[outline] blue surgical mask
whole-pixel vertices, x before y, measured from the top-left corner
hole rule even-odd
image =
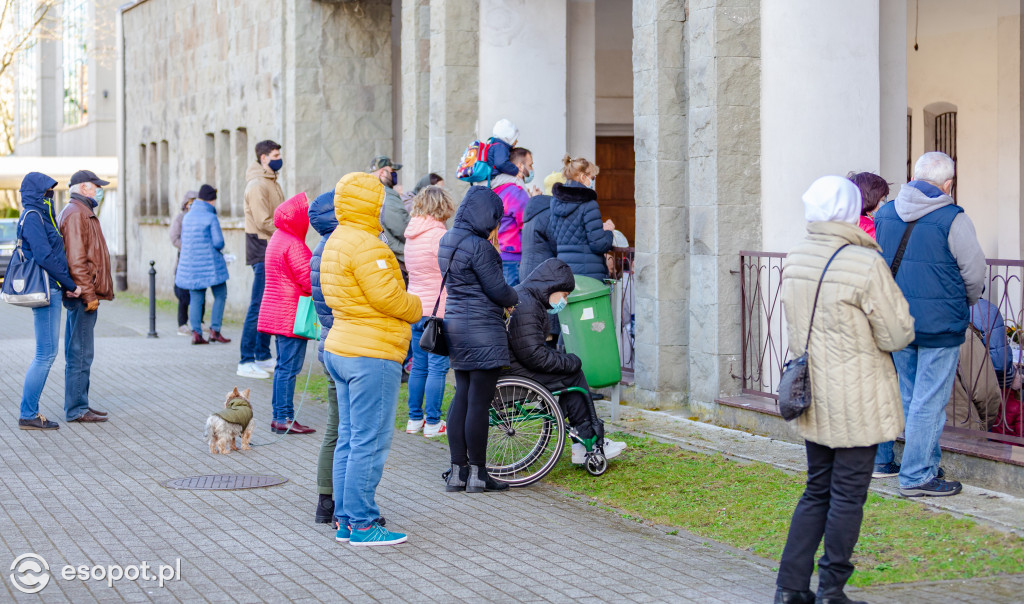
[[[567,307],[567,298],[563,297],[554,305],[549,309],[547,311],[549,314],[556,315]]]
[[[97,188],[94,199],[98,203],[102,202],[102,201],[104,197],[104,189],[100,188]]]
[[[589,185],[589,188],[593,190],[596,186],[596,177],[595,179],[591,179],[591,181]]]
[[[283,165],[283,159],[275,159],[268,162],[268,167],[275,172],[279,171]]]
[[[528,184],[532,182],[534,178],[534,172],[535,171],[531,170],[526,175],[523,180],[524,183]]]

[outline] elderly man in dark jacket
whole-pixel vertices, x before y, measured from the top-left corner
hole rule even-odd
[[[563,308],[569,294],[575,287],[575,279],[572,271],[566,263],[557,259],[547,259],[516,288],[520,301],[509,323],[510,368],[508,373],[533,379],[553,391],[574,387],[589,390],[579,357],[574,354],[559,352],[545,345],[549,315]],[[603,432],[603,423],[598,419],[588,396],[576,391],[568,391],[559,396],[559,403],[581,442],[574,442],[572,446],[572,463],[584,464],[586,452]],[[626,447],[625,443],[604,439],[605,458],[611,459],[619,455]]]

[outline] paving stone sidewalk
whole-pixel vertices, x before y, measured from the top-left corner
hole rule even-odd
[[[312,524],[316,459],[326,415],[325,404],[306,401],[298,417],[319,430],[313,436],[295,436],[229,456],[210,456],[202,436],[204,421],[233,386],[251,387],[258,426],[255,443],[269,443],[270,382],[236,377],[238,326],[225,329],[233,344],[196,347],[174,334],[173,316],[161,315],[159,339],[147,339],[146,310],[120,302],[101,306],[91,393],[92,406],[110,411],[111,422],[91,426],[63,422],[63,355],[58,356],[43,396],[42,413],[62,424],[58,432],[19,431],[16,426],[22,379],[33,350],[31,312],[0,304],[0,569],[5,574],[0,599],[57,601],[481,601],[768,602],[774,590],[774,562],[682,532],[671,536],[665,527],[640,525],[543,484],[502,494],[445,494],[438,474],[447,466],[447,448],[421,437],[397,432],[377,497],[390,527],[409,533],[410,542],[396,547],[359,549],[336,543],[328,527]],[[870,601],[1020,601],[1024,580],[1006,579],[897,586],[853,592]],[[156,581],[67,580],[60,576],[64,565],[174,565],[180,560],[181,575],[160,587]],[[187,491],[166,489],[160,484],[173,477],[223,473],[278,475],[290,479],[283,486],[239,491]],[[49,583],[37,597],[16,591],[9,577],[10,561],[27,552],[44,557],[51,571]]]

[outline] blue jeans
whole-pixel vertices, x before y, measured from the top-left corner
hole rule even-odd
[[[426,352],[418,345],[424,330],[425,318],[412,325],[412,366],[408,383],[409,392],[408,403],[408,419],[418,421],[424,419],[424,398],[426,398],[426,423],[433,425],[439,423],[441,418],[441,409],[447,373],[449,369],[449,357]]]
[[[381,515],[375,501],[375,491],[380,481],[395,429],[394,425],[402,372],[401,364],[394,361],[365,357],[344,357],[325,351],[324,356],[325,363],[336,384],[338,404],[338,437],[333,459],[333,482],[335,506],[335,516],[343,526],[347,524],[356,529],[368,528]]]
[[[276,340],[277,359],[273,376],[273,391],[272,398],[273,420],[282,422],[294,419],[293,401],[297,376],[301,371],[304,361],[308,340],[302,338],[277,335]]]
[[[189,316],[191,328],[195,332],[202,333],[201,325],[205,300],[206,288],[189,290]],[[226,282],[211,287],[210,289],[214,297],[214,302],[212,307],[210,327],[211,331],[219,332],[221,328],[227,293]]]
[[[91,367],[94,356],[94,330],[99,311],[85,312],[86,303],[79,298],[62,300],[67,313],[67,318],[65,330],[65,415],[67,421],[74,421],[89,411],[88,399]]]
[[[504,278],[507,284],[513,287],[519,284],[520,282],[519,268],[520,264],[518,261],[514,262],[510,261],[502,261],[502,269]]]
[[[244,322],[240,345],[241,355],[240,364],[251,363],[258,360],[263,361],[270,358],[270,335],[262,333],[257,330],[260,309],[265,287],[265,264],[261,262],[252,265],[254,277],[251,293],[251,301]]]
[[[34,419],[39,413],[38,403],[49,373],[58,351],[60,328],[62,291],[58,288],[50,288],[50,305],[32,309],[36,345],[34,357],[26,373],[20,410],[20,419]]]
[[[939,441],[946,419],[945,408],[949,401],[959,360],[959,347],[933,348],[910,346],[892,354],[898,377],[906,424],[904,436],[905,442],[899,478],[900,488],[914,488],[930,482],[936,476],[941,456]],[[876,467],[894,461],[892,442],[879,444],[875,459]]]

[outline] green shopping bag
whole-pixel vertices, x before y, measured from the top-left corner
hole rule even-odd
[[[296,315],[293,328],[294,335],[312,340],[320,340],[321,332],[321,327],[315,309],[313,299],[309,296],[303,296],[299,298]]]

